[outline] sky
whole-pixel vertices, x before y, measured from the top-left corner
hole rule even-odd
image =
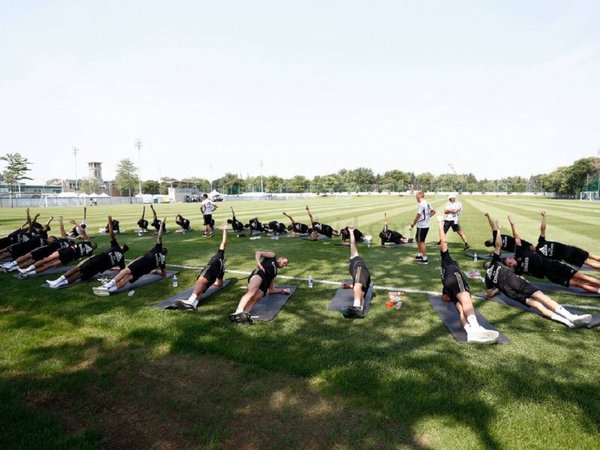
[[[276,175],[287,178],[300,174],[308,177],[368,166],[377,174],[394,169],[419,173],[473,173],[478,179],[543,174],[581,158],[600,155],[600,1],[580,1],[343,0],[164,1],[0,0],[0,154],[19,152],[32,162],[30,175],[36,181],[87,176],[87,161],[102,161],[104,180],[113,179],[118,161],[128,157],[139,167],[142,179],[198,177],[213,180],[228,172],[243,176]],[[134,146],[137,138],[143,143],[140,151]]]

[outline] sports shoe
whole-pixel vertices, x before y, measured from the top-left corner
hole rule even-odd
[[[441,245],[441,241],[437,241],[436,244],[437,245]]]
[[[197,306],[195,306],[191,303],[185,300],[176,300],[175,304],[179,310],[188,310],[193,311],[197,310]]]
[[[346,307],[341,309],[342,315],[346,318],[358,318],[363,319],[364,317],[364,310],[361,308],[353,306],[349,307]]]
[[[580,327],[584,326],[589,323],[592,319],[592,316],[589,314],[582,314],[584,315],[579,315],[575,316],[575,318],[572,322],[575,327]]]
[[[470,247],[468,243],[465,243],[464,246],[464,251],[470,250],[469,249]]]
[[[414,259],[417,260],[415,261],[422,260],[423,258],[423,256],[421,255],[415,255]]]
[[[471,331],[467,333],[467,342],[477,344],[492,344],[496,342],[499,336],[499,332],[492,330],[488,330],[484,328],[474,328],[476,329],[471,329]]]
[[[241,312],[239,313],[234,313],[229,315],[229,318],[231,322],[236,324],[237,325],[252,325],[253,323],[250,313],[245,312]]]
[[[429,263],[428,259],[426,259],[420,258],[422,259],[418,259],[415,261],[419,264],[425,265]]]

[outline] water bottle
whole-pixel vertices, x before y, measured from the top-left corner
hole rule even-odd
[[[478,260],[478,258],[477,253],[474,253],[473,260],[475,262],[479,261]]]
[[[312,276],[311,275],[308,279],[308,286],[309,288],[313,288],[314,284],[314,280]]]
[[[177,275],[174,275],[172,279],[172,287],[176,288],[177,286],[178,288],[178,280]]]

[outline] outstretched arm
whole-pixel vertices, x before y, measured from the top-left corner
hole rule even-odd
[[[59,224],[61,235],[62,238],[65,239],[67,238],[67,234],[65,230],[63,219],[63,216],[60,216],[59,219]]]
[[[84,241],[89,241],[89,237],[86,230],[86,227],[82,226],[85,225],[83,221],[78,225],[79,233],[82,237]]]
[[[520,235],[518,232],[516,225],[511,215],[508,215],[508,219],[511,226],[513,237],[514,237],[516,246],[520,246],[522,245]]]
[[[230,207],[232,214],[233,218],[235,218],[235,213],[232,207]]]
[[[348,225],[348,229],[350,237],[350,246],[351,258],[353,258],[357,256],[359,256],[358,250],[356,244],[355,236],[354,231],[354,226],[352,225]]]
[[[501,255],[502,237],[501,239],[500,228],[501,228],[498,222],[499,221],[496,221],[493,226],[494,245],[495,251],[494,249],[494,254]]]
[[[308,213],[310,220],[311,224],[315,222],[312,214],[309,208],[309,206],[306,206],[306,209]]]
[[[50,227],[50,223],[52,222],[53,218],[53,216],[51,216],[46,223],[43,228],[45,229],[43,230],[48,230]]]
[[[492,219],[489,213],[484,213],[484,214],[487,219],[491,229],[494,230],[498,228],[495,228],[496,224],[495,223]]]
[[[388,223],[387,214],[385,211],[384,216],[384,226],[383,231],[386,232],[388,231]]]
[[[143,212],[142,215],[141,220],[144,220],[145,216],[145,212],[146,208],[144,204],[143,208]]]
[[[541,215],[542,217],[540,229],[540,235],[543,237],[545,237],[546,227],[547,223],[546,212],[542,210]]]
[[[154,221],[155,220],[157,219],[157,215],[155,210],[152,204],[150,206],[152,210],[153,214]]]
[[[443,225],[443,216],[439,215],[437,218],[440,246],[440,250],[443,254],[444,253],[448,251],[448,247],[446,239],[446,233],[444,232]]]
[[[227,221],[224,221],[222,227],[223,234],[221,243],[219,249],[224,251],[227,243]]]
[[[108,230],[109,236],[111,241],[115,239],[115,237],[113,227],[113,223],[112,216],[109,215],[108,218]]]
[[[167,218],[165,216],[162,223],[162,224],[159,228],[157,235],[157,244],[161,244],[162,246],[162,233],[166,226],[166,222]]]
[[[83,210],[84,210],[83,214],[83,218],[82,222],[83,224],[87,224],[87,207],[84,206]]]
[[[295,223],[294,219],[290,215],[285,212],[283,212],[283,215],[287,217],[291,221],[292,225],[292,227]]]

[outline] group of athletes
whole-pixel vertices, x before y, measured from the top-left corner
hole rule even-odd
[[[102,288],[109,293],[122,288],[148,273],[158,273],[164,276],[168,249],[162,245],[168,218],[158,219],[154,206],[150,205],[153,215],[151,225],[145,218],[145,205],[138,225],[141,232],[147,232],[149,225],[156,229],[156,244],[147,252],[125,266],[125,255],[129,246],[118,244],[115,235],[119,233],[119,222],[108,215],[106,230],[110,238],[110,248],[93,256],[96,245],[87,235],[86,210],[82,222],[70,221],[75,226],[67,233],[61,216],[59,220],[60,237],[49,236],[51,217],[44,226],[37,222],[38,215],[32,219],[28,208],[25,224],[0,240],[0,259],[11,259],[0,266],[5,272],[18,270],[23,279],[49,270],[88,257],[55,280],[46,280],[50,288],[58,288],[90,279],[108,270],[119,270],[113,278],[105,281]],[[600,293],[600,280],[589,276],[574,268],[585,264],[594,269],[600,269],[600,257],[579,248],[546,239],[547,214],[543,213],[537,246],[522,240],[512,217],[508,217],[513,236],[501,234],[499,222],[486,215],[493,237],[484,244],[494,248],[491,260],[485,263],[486,294],[491,298],[499,292],[528,306],[538,309],[543,316],[571,327],[583,326],[591,320],[590,314],[574,315],[524,279],[521,275],[532,275],[566,287],[573,286],[594,293]],[[223,286],[228,224],[237,232],[261,233],[270,231],[274,237],[287,232],[312,239],[339,236],[348,241],[350,249],[349,271],[353,282],[345,287],[353,290],[353,305],[341,311],[346,318],[364,318],[364,298],[371,283],[371,274],[358,251],[357,243],[365,239],[365,235],[351,225],[339,231],[329,225],[317,221],[307,205],[309,225],[295,221],[287,212],[282,213],[292,223],[288,225],[272,220],[265,227],[256,217],[244,224],[237,219],[232,208],[232,218],[223,223],[221,240],[218,250],[199,275],[190,298],[177,300],[178,309],[195,310],[204,292],[211,286]],[[443,299],[455,303],[469,343],[494,343],[499,332],[481,327],[476,318],[468,282],[459,265],[449,254],[446,234],[451,228],[461,237],[466,251],[470,247],[458,221],[463,207],[454,194],[450,194],[443,215],[437,215],[443,290]],[[229,317],[232,322],[239,324],[252,324],[250,312],[259,300],[270,293],[290,294],[287,289],[278,290],[272,285],[279,269],[288,266],[288,259],[267,251],[256,251],[256,267],[249,276],[247,292],[242,296],[236,309]],[[415,237],[417,248],[415,263],[428,264],[426,241],[431,219],[437,213],[426,200],[423,192],[416,192],[418,209],[409,229],[416,228]],[[412,243],[413,239],[389,228],[386,214],[380,237],[382,245]],[[212,216],[217,207],[205,194],[201,206],[204,224],[204,236],[212,236],[215,228]],[[191,230],[190,221],[177,214],[176,221],[182,231]],[[503,257],[502,250],[510,253]]]

